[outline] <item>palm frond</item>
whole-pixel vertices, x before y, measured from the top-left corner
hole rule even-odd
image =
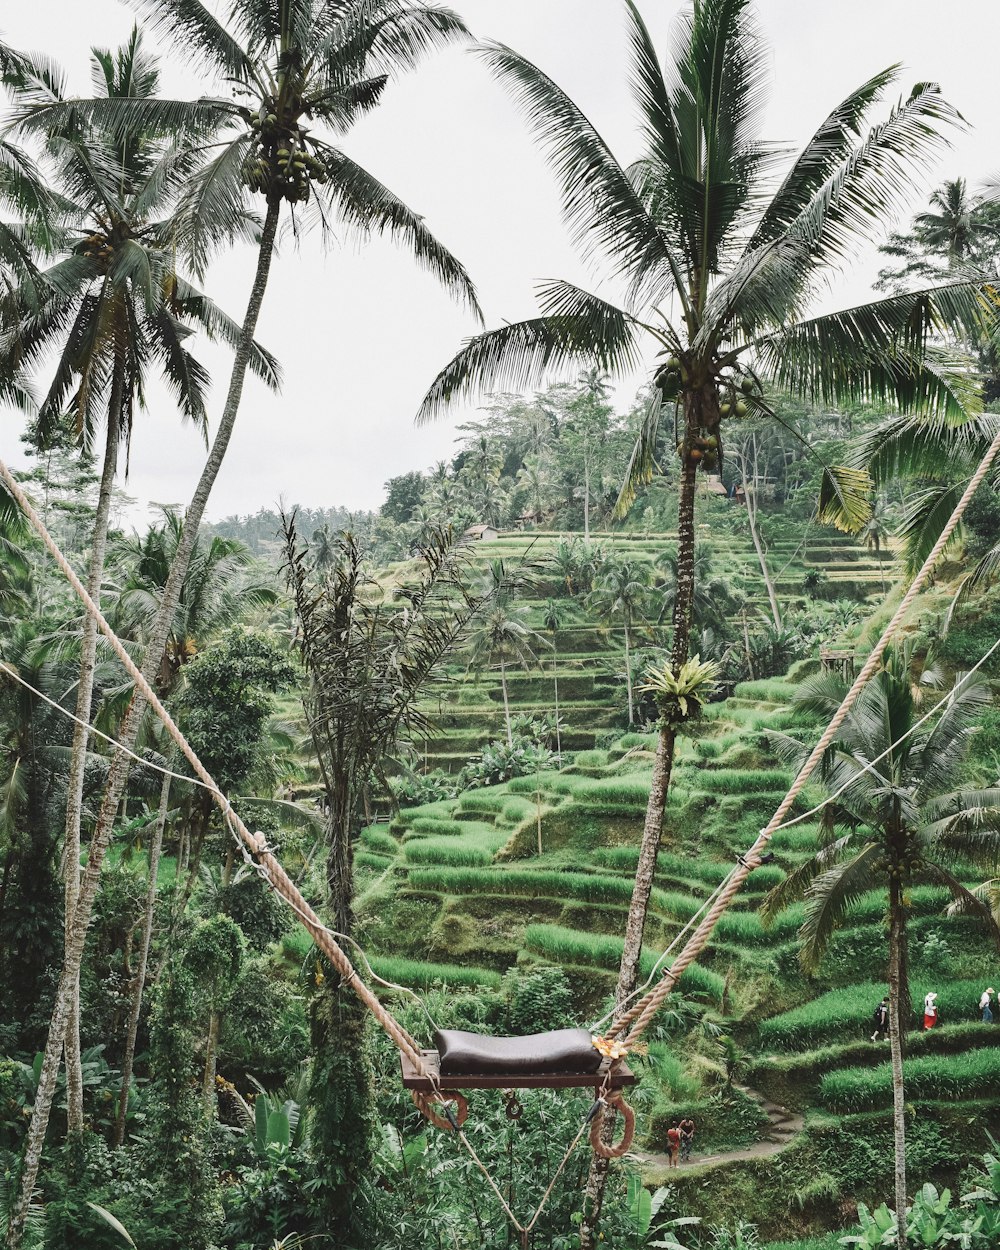
[[[766,894],[759,908],[759,913],[765,926],[771,925],[781,912],[805,895],[818,877],[840,861],[849,850],[853,834],[849,833],[827,844],[796,867],[777,885]]]
[[[906,476],[937,478],[966,466],[971,473],[1000,428],[1000,414],[978,413],[957,422],[942,416],[934,418],[905,414],[891,417],[859,438],[850,461],[867,469],[876,485],[881,486],[897,477]]]
[[[764,212],[746,247],[745,255],[755,252],[759,247],[781,236],[800,215],[850,152],[856,139],[860,136],[862,124],[872,105],[880,99],[886,87],[898,77],[899,66],[892,66],[877,74],[849,95],[823,122],[794,163]]]
[[[159,38],[167,38],[184,58],[222,77],[234,78],[247,82],[254,82],[254,67],[251,59],[235,39],[200,0],[129,0],[131,6],[143,15],[149,29]]]
[[[178,315],[196,321],[213,341],[217,339],[236,349],[242,334],[242,328],[208,297],[197,290],[179,276],[174,282],[170,295],[170,304]],[[249,361],[250,370],[272,390],[279,390],[282,380],[281,366],[275,357],[255,340],[251,346]]]
[[[820,520],[846,533],[857,533],[871,516],[872,508],[872,482],[866,470],[843,466],[823,466],[818,503],[818,515]]]
[[[634,504],[640,489],[651,482],[658,467],[655,456],[663,404],[660,389],[654,385],[649,397],[637,437],[624,472],[622,482],[612,515],[616,519],[624,519]]]
[[[929,487],[923,490],[915,491],[909,495],[904,506],[903,518],[897,530],[897,535],[904,543],[904,562],[907,573],[912,576],[922,565],[937,542],[965,487],[965,482],[952,485]],[[953,548],[960,542],[960,535],[957,530],[949,545]]]
[[[806,971],[815,972],[832,935],[852,904],[866,894],[882,885],[884,880],[874,865],[883,852],[879,843],[867,843],[852,858],[844,860],[817,876],[807,890],[805,897],[806,906],[805,919],[799,933],[802,942],[801,961]]]
[[[465,400],[482,393],[527,391],[540,385],[551,372],[595,365],[604,373],[619,374],[638,367],[638,324],[619,308],[566,283],[552,283],[541,289],[541,295],[547,307],[563,310],[535,319],[512,324],[469,338],[456,356],[435,379],[422,402],[417,418],[419,423],[431,419],[456,400]]]
[[[615,263],[616,271],[638,285],[656,279],[659,284],[671,282],[670,264],[663,239],[643,205],[629,177],[590,121],[557,84],[525,58],[500,43],[484,43],[476,50],[498,77],[511,85],[523,115],[546,154],[560,186],[563,214],[576,245],[594,244]]]
[[[386,235],[407,248],[419,263],[438,279],[451,293],[466,304],[482,322],[482,315],[475,288],[464,267],[424,224],[424,220],[363,167],[338,150],[324,144],[316,146],[315,154],[327,172],[330,181],[324,186],[313,186],[316,197],[329,203],[346,226],[361,235]]]
[[[247,211],[248,195],[243,176],[243,166],[253,143],[249,134],[242,134],[227,143],[219,154],[192,177],[178,204],[174,220],[174,235],[176,243],[188,257],[195,273],[201,277],[216,250],[237,240],[250,238],[253,222]]]

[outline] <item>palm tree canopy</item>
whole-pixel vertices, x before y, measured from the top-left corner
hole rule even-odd
[[[870,890],[883,888],[890,874],[906,885],[920,881],[942,884],[966,904],[974,904],[969,891],[951,871],[957,859],[992,869],[1000,862],[1000,790],[961,787],[962,765],[978,720],[992,700],[988,683],[978,675],[958,674],[942,710],[922,724],[917,711],[920,673],[914,676],[910,648],[888,651],[884,668],[863,689],[823,761],[824,785],[836,796],[824,812],[825,844],[767,897],[765,913],[772,916],[795,897],[806,896],[806,919],[801,932],[806,965],[815,967],[830,937],[852,902]],[[826,717],[839,706],[845,690],[843,682],[829,673],[803,684],[797,705]],[[787,736],[772,735],[773,746],[790,762],[805,756],[803,745]]]
[[[417,0],[281,0],[233,0],[224,19],[199,0],[130,0],[159,39],[199,66],[220,91],[191,102],[149,98],[110,102],[97,100],[27,104],[19,112],[21,126],[37,130],[65,125],[74,115],[108,124],[124,131],[155,130],[189,134],[192,147],[209,149],[211,156],[192,176],[182,196],[176,238],[201,274],[214,252],[237,238],[255,238],[259,225],[254,203],[291,206],[295,230],[316,224],[331,239],[334,227],[360,236],[385,234],[401,243],[454,294],[478,313],[475,290],[463,267],[435,238],[421,217],[337,145],[358,119],[377,107],[392,76],[412,69],[427,52],[468,37],[464,21],[449,9]]]
[[[817,285],[881,232],[905,199],[914,173],[923,169],[944,143],[944,127],[959,120],[933,83],[919,83],[876,125],[869,118],[899,74],[893,66],[862,84],[832,111],[797,157],[780,172],[781,152],[759,136],[769,63],[749,0],[696,0],[677,17],[670,62],[661,63],[635,2],[624,0],[631,52],[629,86],[641,120],[639,159],[621,163],[578,106],[540,69],[502,44],[481,44],[479,54],[511,89],[548,157],[560,187],[564,215],[575,241],[625,295],[617,304],[561,280],[538,287],[541,316],[474,336],[439,374],[423,400],[419,420],[484,391],[519,391],[538,386],[551,372],[590,367],[615,377],[637,368],[644,340],[660,353],[653,400],[631,464],[622,509],[653,472],[653,448],[662,399],[684,403],[690,432],[719,435],[721,401],[745,389],[750,413],[769,413],[760,379],[819,402],[872,402],[963,418],[976,401],[973,389],[930,342],[932,333],[979,334],[992,317],[979,280],[969,278],[817,317],[806,316]],[[855,526],[865,520],[865,475],[827,473],[821,505],[827,517]]]
[[[204,427],[208,375],[185,343],[195,328],[232,346],[238,340],[239,327],[177,271],[172,236],[175,223],[169,212],[176,194],[197,169],[197,158],[157,131],[119,133],[79,118],[48,140],[60,227],[52,232],[48,247],[58,258],[33,281],[23,282],[16,293],[13,316],[2,340],[5,360],[26,375],[39,367],[54,346],[59,352],[56,368],[40,404],[38,430],[43,443],[50,435],[54,424],[68,409],[85,444],[89,446],[99,420],[107,416],[129,440],[136,404],[143,406],[149,369],[157,364],[184,417]],[[152,96],[159,82],[156,62],[145,51],[137,28],[117,54],[93,50],[94,85],[109,102],[142,101]],[[64,101],[62,72],[50,62],[26,57],[10,87],[16,104]],[[270,354],[254,344],[250,359],[251,368],[271,386],[278,385],[278,368]]]

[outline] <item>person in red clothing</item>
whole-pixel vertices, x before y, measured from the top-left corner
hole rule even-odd
[[[669,1162],[669,1167],[676,1168],[678,1165],[681,1137],[678,1121],[674,1120],[667,1132],[667,1139]]]
[[[924,1005],[924,1020],[923,1024],[924,1030],[928,1030],[934,1027],[937,1022],[938,1016],[938,1010],[936,1004],[936,1000],[938,996],[936,992],[931,992],[926,995]]]

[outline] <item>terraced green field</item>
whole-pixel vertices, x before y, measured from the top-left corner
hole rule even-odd
[[[566,726],[562,747],[572,752],[594,748],[600,733],[621,724],[620,701],[613,696],[623,673],[623,639],[620,631],[601,628],[578,604],[567,598],[559,600],[563,619],[554,641],[543,629],[544,601],[565,591],[549,562],[560,542],[580,536],[534,530],[502,535],[494,541],[477,543],[470,549],[469,562],[474,573],[500,557],[511,566],[534,565],[539,579],[532,593],[528,624],[540,632],[538,669],[508,672],[510,699],[515,712],[540,714],[554,710],[556,680],[560,714]],[[496,673],[470,674],[456,664],[431,690],[423,706],[435,729],[426,746],[426,766],[456,771],[485,740],[500,735],[502,724],[502,693]],[[892,552],[874,553],[824,529],[803,547],[795,542],[776,542],[768,554],[780,598],[790,609],[805,602],[803,579],[809,569],[822,570],[832,594],[863,599],[869,596],[881,599],[892,576]],[[759,567],[749,538],[705,527],[704,544],[711,550],[717,567],[740,577],[750,593],[767,602]],[[675,545],[675,534],[594,533],[593,543],[616,555],[654,565],[658,557]],[[741,705],[747,720],[756,720],[762,711],[775,710],[765,687],[758,698]]]
[[[766,927],[758,914],[762,897],[815,848],[818,825],[806,822],[778,832],[773,841],[776,861],[754,873],[696,966],[688,970],[664,1011],[647,1058],[636,1058],[643,1149],[657,1152],[671,1117],[690,1112],[699,1124],[698,1150],[712,1154],[765,1139],[770,1126],[742,1085],[805,1114],[804,1131],[775,1159],[733,1161],[713,1168],[670,1173],[685,1211],[715,1219],[720,1204],[752,1216],[767,1239],[804,1235],[843,1223],[843,1186],[853,1182],[850,1198],[882,1197],[890,1185],[887,1044],[869,1042],[872,1009],[885,991],[884,900],[876,893],[856,900],[817,977],[807,977],[799,966],[797,936],[804,909],[796,903]],[[654,735],[609,733],[566,758],[563,768],[412,809],[363,832],[358,850],[359,928],[380,975],[409,984],[492,985],[508,969],[556,965],[566,971],[581,1024],[602,1016],[614,985],[649,785]],[[767,731],[796,725],[789,680],[743,683],[681,742],[645,939],[641,974],[648,977],[779,803],[792,778],[771,751]],[[907,1064],[914,1173],[955,1181],[960,1163],[981,1149],[988,1131],[1000,1132],[996,1103],[1000,1087],[1000,1033],[978,1023],[976,1005],[983,984],[997,981],[998,958],[974,918],[946,918],[944,890],[920,886],[909,893],[912,987],[915,1003],[932,987],[940,994],[941,1027],[925,1035],[913,1015]],[[820,791],[807,786],[800,811],[819,801]],[[667,1181],[651,1163],[649,1179]]]

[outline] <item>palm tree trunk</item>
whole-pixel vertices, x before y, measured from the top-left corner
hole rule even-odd
[[[634,725],[634,709],[630,655],[629,631],[627,622],[624,629],[625,642],[625,657],[628,711],[628,723],[630,728]]]
[[[561,747],[561,735],[559,717],[558,667],[556,635],[553,631],[553,663],[554,697],[555,726],[558,764],[561,769],[562,764]]]
[[[119,1149],[123,1144],[126,1126],[127,1108],[131,1083],[139,1019],[147,969],[155,907],[160,856],[169,804],[171,777],[164,775],[161,788],[158,812],[149,853],[148,882],[141,942],[137,967],[131,990],[130,1014],[124,1050],[118,1112],[112,1139],[112,1149]]]
[[[585,542],[589,547],[590,537],[589,517],[590,499],[590,475],[589,452],[585,448],[584,461],[584,536]]]
[[[512,726],[505,669],[505,662],[502,656],[500,658],[500,667],[502,691],[504,707],[506,731],[507,740],[509,748],[513,749]]]
[[[905,1031],[904,1019],[909,1020],[908,986],[904,991],[906,940],[906,926],[900,877],[890,878],[889,899],[889,978],[890,1012],[889,1024],[893,1094],[893,1112],[895,1171],[895,1202],[897,1218],[897,1250],[906,1250],[906,1204],[907,1200],[905,1142],[905,1095],[903,1077],[903,1054],[902,1037]]]
[[[64,925],[68,942],[80,886],[81,829],[84,782],[96,663],[98,630],[93,618],[85,614],[83,622],[74,732],[71,746],[67,794],[64,842]],[[121,361],[116,358],[107,414],[106,443],[93,529],[87,581],[88,594],[98,603],[103,575],[114,481],[116,475],[124,374]],[[83,1133],[83,1087],[80,1048],[80,988],[78,975],[71,990],[65,1041],[67,1085],[67,1129],[70,1134]]]
[[[25,1142],[20,1190],[10,1217],[7,1236],[7,1250],[21,1250],[25,1225],[36,1182],[53,1098],[68,1015],[71,988],[78,976],[102,864],[110,838],[114,817],[128,777],[129,757],[119,750],[113,758],[98,819],[93,835],[54,1003],[35,1102]],[[279,217],[280,203],[269,203],[260,242],[256,272],[235,355],[227,398],[213,446],[185,516],[184,527],[141,669],[148,682],[155,679],[206,504],[228,447],[238,411],[256,325],[268,278]],[[146,701],[136,694],[120,727],[119,740],[131,749],[137,734]]]
[[[636,987],[646,917],[654,879],[676,744],[676,728],[664,724],[660,729],[634,887],[627,919],[623,952],[615,994],[616,1004],[624,1002]],[[694,598],[695,490],[697,463],[687,458],[683,464],[678,507],[678,552],[676,590],[674,603],[672,664],[675,674],[688,658]],[[580,1250],[594,1250],[610,1161],[594,1153],[591,1160],[583,1206],[584,1217],[580,1227]],[[687,420],[697,433],[697,417],[688,412]]]
[[[744,490],[747,516],[752,539],[767,592],[773,620],[776,629],[780,631],[782,627],[782,620],[777,599],[775,586],[770,571],[757,524],[756,500],[754,488],[749,488],[744,474]]]

